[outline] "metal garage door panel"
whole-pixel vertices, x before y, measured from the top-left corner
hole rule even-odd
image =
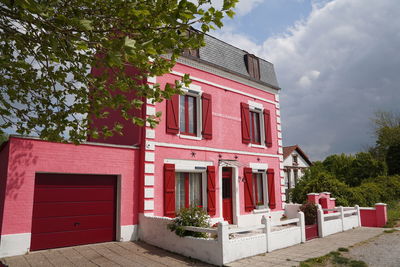
[[[115,228],[116,186],[116,176],[79,175],[57,174],[36,174],[32,229],[31,250],[35,250],[59,247],[111,241],[115,240]]]

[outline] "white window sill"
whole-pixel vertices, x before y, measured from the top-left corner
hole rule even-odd
[[[268,208],[265,208],[261,209],[255,209],[253,210],[253,214],[268,213],[270,212],[270,209]]]
[[[251,144],[250,142],[249,146],[252,147],[266,149],[266,146],[264,145]]]
[[[202,137],[196,136],[192,136],[188,135],[178,134],[179,137],[183,139],[198,140],[202,140]]]

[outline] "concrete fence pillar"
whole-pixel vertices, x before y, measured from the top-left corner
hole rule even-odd
[[[340,215],[341,223],[342,232],[343,232],[345,228],[344,227],[344,210],[343,206],[340,206],[338,207]]]
[[[298,211],[298,215],[299,221],[298,226],[300,226],[301,234],[301,243],[305,243],[306,241],[305,224],[305,220],[304,213],[300,211],[299,213]]]
[[[319,237],[321,238],[325,236],[324,233],[324,213],[322,209],[318,209],[317,211],[317,215],[318,229]]]
[[[264,226],[263,232],[265,233],[266,237],[266,246],[267,252],[271,252],[272,250],[271,241],[270,243],[271,235],[271,219],[269,215],[265,216],[266,215],[263,215],[262,220],[263,221],[261,221]]]
[[[387,205],[384,203],[377,203],[375,204],[376,216],[376,223],[377,227],[383,227],[387,222]]]
[[[361,220],[360,209],[359,205],[355,205],[355,207],[357,218],[357,223],[358,227],[361,227]]]
[[[218,229],[217,227],[218,234],[217,238],[219,245],[220,250],[219,253],[220,259],[219,257],[219,262],[221,266],[225,263],[224,260],[224,255],[226,255],[226,251],[224,251],[230,248],[228,248],[229,236],[229,225],[227,221],[223,221],[218,223]]]
[[[320,203],[319,202],[319,194],[317,193],[309,193],[308,192],[307,197],[308,202],[316,204]]]

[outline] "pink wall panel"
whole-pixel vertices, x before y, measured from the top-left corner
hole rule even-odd
[[[219,180],[218,166],[219,154],[221,154],[223,159],[235,159],[235,154],[225,153],[219,153],[204,151],[193,151],[196,153],[194,157],[191,154],[192,150],[174,148],[156,147],[155,171],[154,175],[156,180],[154,185],[155,195],[155,201],[154,213],[158,216],[163,216],[163,207],[164,203],[163,198],[163,171],[164,159],[176,159],[189,160],[210,161],[214,162],[214,166],[216,167],[216,176],[217,180],[216,187],[217,200],[216,217],[221,216],[221,208],[219,205],[219,195],[221,194]],[[238,154],[238,162],[247,166],[248,166],[250,162],[254,163],[267,163],[269,168],[273,168],[275,171],[275,176],[276,210],[281,210],[282,204],[280,187],[279,166],[279,158],[264,157],[250,156]],[[240,180],[239,185],[240,214],[242,215],[247,213],[244,209],[244,183]],[[239,176],[243,176],[243,167],[239,169]],[[257,158],[261,158],[259,162],[257,160]]]
[[[5,197],[4,216],[2,234],[26,233],[31,231],[31,224],[33,200],[35,172],[61,173],[98,174],[120,175],[121,179],[121,225],[128,225],[137,224],[138,219],[137,215],[138,205],[138,192],[139,188],[138,169],[134,164],[135,160],[138,159],[139,150],[135,149],[110,147],[91,145],[79,145],[54,143],[36,140],[16,138],[10,138],[10,151],[7,184]]]

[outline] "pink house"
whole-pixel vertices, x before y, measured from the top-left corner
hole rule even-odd
[[[248,226],[260,223],[262,216],[267,214],[277,218],[282,217],[285,198],[283,175],[283,164],[279,101],[279,89],[272,64],[266,61],[212,37],[206,36],[206,46],[181,58],[170,73],[161,77],[149,77],[147,82],[161,84],[172,83],[186,73],[190,74],[192,82],[183,95],[177,95],[162,103],[154,103],[148,99],[139,115],[144,116],[153,115],[160,110],[163,114],[161,123],[154,129],[147,127],[128,127],[121,138],[117,136],[106,140],[93,140],[81,145],[52,143],[32,138],[12,136],[0,151],[0,228],[1,232],[0,257],[21,254],[34,250],[117,240],[122,241],[137,240],[140,214],[170,217],[174,217],[181,208],[194,205],[203,207],[210,215],[213,223],[223,221],[240,226]]]

